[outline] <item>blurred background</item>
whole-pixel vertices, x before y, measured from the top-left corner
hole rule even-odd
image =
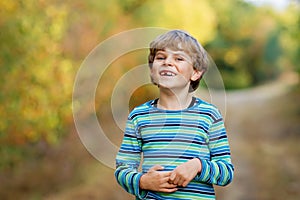
[[[76,73],[84,59],[98,44],[113,35],[130,29],[144,27],[159,27],[171,29],[185,29],[198,39],[218,66],[226,89],[227,103],[226,122],[235,170],[235,178],[232,184],[223,188],[216,187],[218,199],[239,200],[265,199],[292,200],[300,198],[300,90],[299,86],[300,60],[300,2],[296,0],[274,1],[236,0],[172,0],[151,1],[147,0],[87,0],[83,1],[79,0],[23,0],[1,0],[0,5],[0,170],[0,199],[135,199],[124,191],[115,181],[113,171],[92,157],[81,143],[75,128],[72,116],[72,91]],[[115,125],[110,108],[110,99],[113,87],[123,74],[136,66],[147,62],[147,50],[139,50],[122,56],[111,64],[99,81],[105,88],[97,91],[95,102],[98,119],[102,122],[107,136],[117,145],[121,145],[122,131]],[[139,87],[131,97],[129,108],[156,97],[157,91],[153,85]]]

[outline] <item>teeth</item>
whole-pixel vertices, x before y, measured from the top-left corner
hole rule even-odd
[[[165,76],[175,76],[175,74],[171,72],[161,72],[160,75]]]

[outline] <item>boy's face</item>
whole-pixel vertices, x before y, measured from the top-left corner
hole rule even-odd
[[[151,77],[153,82],[161,87],[171,89],[180,89],[189,88],[190,82],[191,80],[194,81],[200,78],[203,73],[194,69],[192,62],[192,58],[188,54],[183,51],[175,51],[168,48],[163,49],[165,50],[161,50],[156,53],[151,70]]]

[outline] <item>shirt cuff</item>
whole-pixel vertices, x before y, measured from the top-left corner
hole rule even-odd
[[[201,171],[196,175],[195,180],[198,181],[203,182],[207,182],[208,178],[209,180],[210,175],[210,171],[209,164],[206,160],[199,158],[198,159],[200,160],[201,164]]]
[[[136,178],[136,182],[134,183],[136,183],[135,188],[136,188],[136,192],[135,194],[138,199],[145,199],[148,193],[148,191],[146,190],[144,190],[140,188],[140,184],[138,183],[140,183],[140,179],[143,174],[144,173],[139,173]]]

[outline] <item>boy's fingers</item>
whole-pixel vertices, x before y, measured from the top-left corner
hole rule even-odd
[[[167,183],[166,188],[172,189],[170,188],[176,188],[178,186],[176,185],[171,183]]]
[[[173,181],[174,184],[179,185],[180,185],[181,181],[180,183],[181,178],[178,176],[176,177],[175,178]]]
[[[169,193],[175,192],[177,189],[178,188],[173,188],[167,189],[169,188],[163,188],[165,189],[161,189],[160,192],[164,192]]]
[[[189,182],[188,181],[184,181],[186,182],[183,182],[182,186],[185,187],[187,186]]]
[[[170,183],[169,176],[165,176],[162,180],[163,183],[170,185],[174,185],[177,186],[171,182]]]
[[[162,186],[161,191],[164,192],[173,192],[177,190],[177,185],[170,183],[167,182],[163,185]]]
[[[172,181],[174,181],[176,177],[176,173],[172,172],[169,179]]]

